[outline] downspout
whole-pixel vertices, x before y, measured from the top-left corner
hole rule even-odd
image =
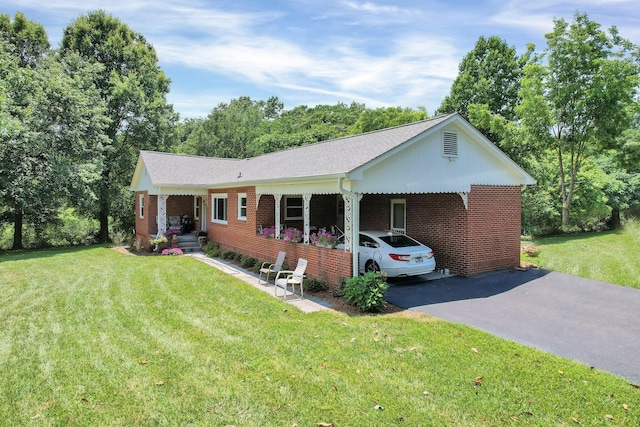
[[[343,187],[343,177],[338,177],[338,185],[340,193],[352,199],[353,203],[352,210],[353,214],[351,232],[351,241],[352,263],[352,276],[356,278],[359,274],[359,264],[358,260],[359,256],[358,244],[359,226],[359,200],[357,195]]]

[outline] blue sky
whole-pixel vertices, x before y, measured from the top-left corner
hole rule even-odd
[[[635,0],[584,0],[580,1],[544,0],[460,0],[194,0],[1,0],[0,13],[14,15],[16,11],[23,11],[27,18],[43,24],[53,47],[58,47],[64,28],[89,10],[102,9],[118,18],[153,44],[159,56],[159,65],[172,81],[169,101],[182,117],[204,117],[219,103],[243,96],[264,100],[277,95],[288,110],[296,106],[360,102],[372,108],[390,106],[415,107],[424,106],[431,115],[449,91],[462,57],[473,48],[479,36],[499,35],[522,54],[529,42],[534,43],[538,52],[546,47],[544,34],[552,30],[554,16],[571,21],[576,10],[588,13],[590,18],[606,28],[616,24],[622,36],[640,45],[640,11]]]

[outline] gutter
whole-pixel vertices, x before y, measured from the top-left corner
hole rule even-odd
[[[359,202],[358,195],[348,190],[343,187],[343,181],[344,177],[338,177],[338,188],[340,193],[349,197],[353,200],[354,204],[352,207],[352,216],[351,239],[352,245],[351,249],[352,253],[352,276],[356,278],[359,274],[359,261],[358,263],[359,255],[358,245],[359,235]]]

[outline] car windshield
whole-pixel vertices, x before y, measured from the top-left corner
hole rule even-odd
[[[384,242],[395,248],[407,247],[412,246],[418,246],[421,244],[407,236],[403,235],[392,235],[390,236],[380,236],[379,238]]]

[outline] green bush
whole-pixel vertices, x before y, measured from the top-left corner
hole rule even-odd
[[[328,287],[327,283],[321,280],[314,278],[310,278],[308,279],[304,279],[303,285],[305,290],[312,291],[310,292],[315,292],[324,291],[328,289]]]
[[[230,250],[225,250],[227,251],[223,251],[220,256],[224,259],[227,260],[232,260],[235,258],[236,254],[234,251]]]
[[[246,269],[250,269],[254,267],[256,263],[257,262],[255,258],[251,257],[243,257],[241,261],[241,266]]]
[[[234,261],[241,262],[243,258],[242,254],[238,253],[235,253],[233,259]]]
[[[132,237],[125,232],[121,230],[114,230],[113,232],[112,230],[110,237],[113,243],[117,246],[123,246],[127,245],[131,243]]]
[[[206,255],[210,257],[219,257],[221,252],[219,246],[215,243],[216,242],[210,241],[205,245],[204,245],[203,249]]]
[[[72,208],[60,209],[55,221],[51,223],[45,228],[43,238],[49,245],[58,247],[65,246],[71,246],[86,245],[95,243],[95,237],[99,231],[99,223],[97,220],[80,215]]]
[[[356,306],[361,310],[365,312],[374,312],[381,311],[384,306],[385,302],[383,298],[388,286],[384,279],[384,276],[376,272],[367,272],[364,275],[350,278],[346,282],[344,290],[344,297],[350,303]]]

